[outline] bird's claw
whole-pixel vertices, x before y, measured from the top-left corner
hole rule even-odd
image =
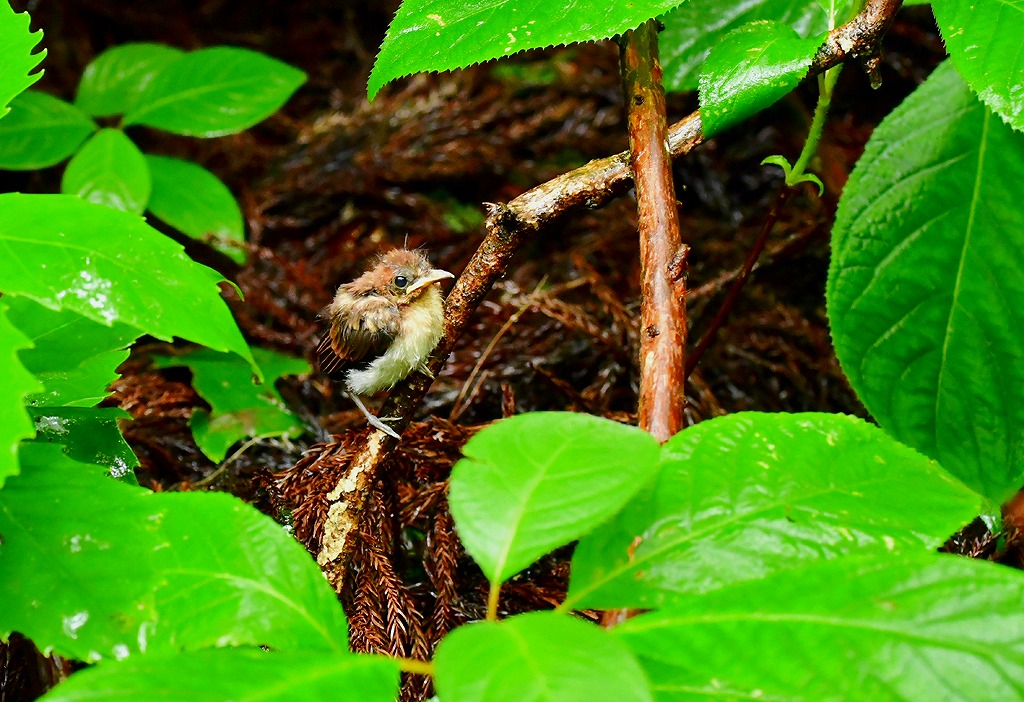
[[[396,431],[386,424],[384,419],[379,418],[371,414],[367,418],[369,424],[376,429],[396,439],[400,439],[401,437]],[[396,419],[394,418],[384,418],[387,419]]]
[[[396,439],[402,438],[398,433],[385,423],[385,420],[394,420],[399,418],[389,417],[382,420],[369,411],[357,395],[351,392],[345,393],[351,398],[356,406],[360,410],[371,426]]]

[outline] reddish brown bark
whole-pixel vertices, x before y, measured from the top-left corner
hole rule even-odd
[[[639,425],[663,443],[682,428],[685,397],[683,388],[686,335],[685,295],[685,253],[681,245],[678,214],[668,140],[662,71],[658,56],[658,27],[654,19],[624,34],[621,55],[622,78],[626,98],[631,162],[637,200],[641,258],[642,295],[641,314]]]

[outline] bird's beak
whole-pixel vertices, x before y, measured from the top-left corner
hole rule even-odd
[[[453,274],[447,271],[439,269],[432,269],[421,277],[406,291],[410,293],[423,289],[436,282],[446,279],[455,278]]]

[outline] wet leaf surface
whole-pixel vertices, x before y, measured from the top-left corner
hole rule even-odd
[[[1012,389],[1024,386],[1024,315],[1014,301],[1024,293],[1020,275],[1024,245],[1024,136],[1007,126],[977,99],[949,61],[877,127],[840,203],[833,235],[834,256],[828,283],[828,304],[837,351],[850,379],[877,421],[900,440],[934,458],[969,485],[999,504],[1019,488],[1024,472],[1020,459],[1024,430],[1024,410]]]
[[[108,479],[104,468],[72,460],[57,446],[30,442],[21,447],[22,472],[0,491],[0,532],[5,536],[0,558],[5,572],[18,574],[0,584],[6,606],[0,614],[0,634],[22,631],[40,646],[83,661],[118,660],[144,652],[171,652],[217,646],[270,646],[278,650],[346,651],[346,620],[330,588],[309,556],[277,524],[231,496],[220,494],[158,494]],[[103,505],[104,519],[96,520],[97,505]],[[50,567],[60,567],[62,576],[54,579]],[[80,584],[75,589],[62,586],[68,580]]]

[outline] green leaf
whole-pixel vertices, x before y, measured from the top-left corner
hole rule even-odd
[[[110,326],[118,321],[168,341],[176,335],[221,351],[233,351],[254,364],[252,356],[216,286],[224,279],[218,273],[187,258],[181,246],[145,224],[135,215],[88,203],[74,196],[0,194],[0,253],[18,263],[5,274],[4,293],[25,295],[52,309],[65,308]]]
[[[617,512],[651,479],[657,467],[659,447],[655,439],[640,429],[584,414],[539,411],[502,420],[476,434],[463,448],[466,457],[458,462],[452,472],[448,499],[461,541],[492,582],[502,582],[554,548],[577,539]]]
[[[196,441],[203,453],[216,462],[223,460],[231,446],[241,439],[258,436],[297,436],[303,432],[305,426],[287,407],[274,386],[275,380],[286,375],[299,375],[311,372],[311,367],[305,360],[286,356],[263,348],[253,348],[252,352],[266,379],[262,385],[254,385],[251,368],[236,356],[203,349],[199,349],[182,356],[153,358],[157,367],[188,366],[192,371],[194,389],[211,405],[212,414],[198,409],[193,415],[191,424]]]
[[[468,3],[457,0],[404,0],[388,31],[369,78],[368,93],[371,100],[382,86],[395,79],[415,72],[448,70],[514,54],[524,50],[608,38],[626,31],[679,5],[683,0],[635,0],[629,3],[609,3],[596,0],[568,0],[556,3],[545,0],[524,0],[512,3],[505,0],[478,0]]]
[[[132,141],[118,129],[102,129],[89,139],[68,164],[61,183],[62,192],[79,196],[84,200],[116,209],[140,214],[144,211],[149,200],[152,186],[149,170],[145,158]]]
[[[240,132],[263,120],[279,109],[306,79],[305,73],[261,53],[233,47],[213,47],[189,53],[163,67],[153,78],[138,97],[133,108],[124,118],[124,125],[140,124],[179,134],[202,137],[213,137]]]
[[[880,557],[935,548],[978,513],[981,500],[934,463],[888,437],[882,430],[861,420],[844,415],[739,413],[706,421],[680,432],[663,447],[661,474],[651,489],[632,502],[619,516],[580,542],[574,555],[567,607],[658,607],[703,592],[797,568],[808,561],[831,559],[845,554],[871,552]]]
[[[26,90],[10,102],[10,112],[0,122],[0,168],[19,170],[33,170],[52,166],[62,161],[75,152],[85,139],[95,130],[96,126],[88,116],[70,104],[44,93]]]
[[[338,654],[268,652],[243,649],[218,649],[172,655],[135,657],[123,662],[103,664],[77,673],[41,698],[41,702],[80,702],[99,700],[159,700],[163,702],[221,702],[225,700],[329,702],[394,702],[399,692],[399,671],[397,661],[386,657]]]
[[[827,288],[828,312],[837,353],[851,384],[879,424],[901,441],[940,461],[945,468],[998,504],[1024,481],[1024,308],[1018,302],[1024,296],[1024,137],[990,114],[947,61],[878,126],[844,190],[833,231],[833,254]]]
[[[1021,51],[1019,35],[1012,28],[1024,25],[1024,0],[1000,0],[993,2],[968,2],[964,0],[932,0],[933,11],[951,60],[966,81],[986,105],[1000,115],[1010,126],[1019,131],[1024,130],[1024,55]]]
[[[33,84],[43,75],[42,71],[30,74],[41,62],[46,54],[45,49],[33,55],[33,50],[42,39],[42,29],[31,33],[29,29],[31,18],[27,12],[15,13],[8,2],[0,2],[0,55],[4,60],[3,69],[0,73],[0,119],[9,112],[7,106],[13,98]]]
[[[2,487],[6,478],[18,473],[18,448],[20,440],[34,436],[33,424],[24,407],[25,397],[39,389],[39,383],[22,364],[17,352],[31,347],[31,342],[10,320],[8,314],[9,300],[3,299],[0,303],[0,366],[3,370],[4,381],[0,383],[0,487]]]
[[[93,407],[109,395],[108,386],[120,376],[116,370],[129,356],[129,349],[123,348],[99,352],[92,356],[81,361],[78,365],[64,367],[48,365],[43,369],[32,373],[45,384],[43,391],[29,396],[27,401],[31,406],[56,407],[60,406],[79,407]],[[132,329],[132,336],[138,336],[139,331]],[[101,329],[103,325],[95,325]]]
[[[175,158],[147,155],[146,159],[152,176],[153,190],[149,205],[150,212],[176,229],[194,238],[210,242],[215,248],[239,263],[245,262],[246,252],[240,244],[244,241],[243,217],[238,205],[228,188],[213,174],[196,164]]]
[[[277,650],[347,651],[345,619],[333,591],[307,552],[276,523],[235,498],[222,493],[154,493],[105,478],[99,470],[71,460],[56,446],[28,442],[21,448],[22,475],[10,479],[0,494],[0,571],[6,575],[0,581],[0,638],[19,630],[43,649],[53,648],[59,655],[92,662],[104,658],[120,659],[136,653],[168,653],[214,646],[265,645]]]
[[[510,618],[500,622],[479,622],[460,627],[444,638],[438,648],[435,659],[436,672],[435,679],[439,698],[447,702],[590,702],[609,699],[617,702],[647,702],[653,699],[646,679],[636,660],[614,635],[582,620],[549,612],[535,612]]]
[[[828,15],[818,4],[809,0],[688,0],[661,18],[666,28],[659,36],[659,51],[664,73],[664,84],[667,91],[692,91],[698,88],[699,70],[711,49],[717,45],[731,32],[749,23],[761,20],[770,20],[790,26],[801,37],[807,38],[817,36],[828,29]]]
[[[331,702],[394,702],[399,692],[399,670],[397,660],[377,656],[310,653],[273,653],[248,649],[218,649],[172,655],[135,657],[123,662],[103,664],[77,673],[40,699],[44,702],[83,702],[87,700],[160,700],[164,702],[221,702],[225,700]]]
[[[71,407],[44,407],[30,409],[37,432],[35,441],[62,445],[67,456],[78,462],[106,467],[111,477],[137,485],[133,471],[139,464],[137,457],[125,441],[117,423],[132,418],[127,412],[115,407],[93,408]]]
[[[743,26],[723,38],[712,50],[702,68],[699,79],[702,132],[709,137],[771,105],[796,87],[803,78],[820,43],[820,38],[803,39],[789,26],[769,21],[756,21]]]
[[[107,326],[68,310],[51,310],[26,297],[8,296],[9,318],[32,342],[34,348],[23,350],[19,355],[24,366],[43,383],[43,391],[28,397],[30,405],[92,407],[108,396],[107,388],[118,376],[116,369],[128,356],[127,347],[142,334],[135,328],[119,323]]]
[[[923,700],[964,700],[990,702],[1021,699],[1024,694],[1024,616],[1019,605],[1024,597],[1024,574],[999,565],[946,555],[922,554],[910,559],[840,559],[705,595],[682,599],[670,609],[635,617],[614,630],[641,660],[659,701],[703,699],[838,702],[869,699],[873,702],[919,702]]]
[[[78,88],[75,103],[80,109],[93,116],[110,116],[129,112],[142,92],[158,73],[185,53],[180,50],[166,45],[151,43],[128,43],[105,50],[86,67]]]

